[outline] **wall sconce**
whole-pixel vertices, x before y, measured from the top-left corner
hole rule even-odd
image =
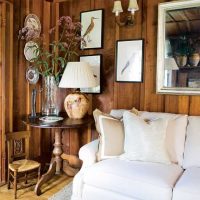
[[[115,1],[114,0],[114,4],[113,11],[111,12],[115,13],[115,15],[116,23],[120,26],[133,26],[135,24],[134,21],[134,15],[135,11],[139,10],[138,3],[137,5],[137,0],[129,0],[129,4],[128,11],[132,12],[130,13],[132,14],[128,15],[125,22],[121,22],[120,17],[120,13],[123,12],[122,5],[121,6],[121,1],[119,0]]]

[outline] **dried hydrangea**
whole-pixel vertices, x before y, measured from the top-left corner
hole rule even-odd
[[[23,40],[29,41],[31,40],[36,41],[39,47],[37,50],[39,54],[34,60],[32,60],[34,67],[35,65],[43,76],[53,75],[58,80],[60,79],[67,63],[67,62],[71,61],[76,60],[78,55],[77,51],[81,43],[83,45],[85,41],[81,36],[81,22],[73,22],[72,18],[68,16],[61,16],[57,23],[59,27],[60,35],[58,41],[52,41],[46,49],[43,41],[43,37],[38,34],[37,30],[30,27],[23,27],[19,32],[19,38]],[[51,34],[55,34],[56,27],[52,27],[49,32]]]

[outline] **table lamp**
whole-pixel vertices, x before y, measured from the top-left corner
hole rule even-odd
[[[87,62],[68,62],[60,82],[59,85],[60,88],[74,88],[78,89],[83,88],[88,88],[97,86],[91,67]],[[86,113],[88,112],[89,106],[89,100],[86,95],[80,92],[80,90],[76,90],[75,92],[70,94],[65,98],[64,102],[64,106],[69,118],[75,119],[79,119],[83,118]]]

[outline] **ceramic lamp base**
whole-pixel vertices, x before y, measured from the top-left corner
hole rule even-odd
[[[75,93],[70,94],[65,98],[64,105],[65,109],[69,117],[70,118],[75,119],[79,119],[83,118],[88,111],[89,107],[89,99],[83,94],[79,92],[77,92]]]

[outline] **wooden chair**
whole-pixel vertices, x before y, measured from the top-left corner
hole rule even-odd
[[[19,132],[9,133],[6,135],[8,151],[8,181],[7,185],[9,190],[10,188],[10,184],[12,184],[14,188],[14,194],[15,200],[17,197],[17,183],[23,181],[24,181],[24,184],[27,188],[28,184],[28,179],[32,179],[36,177],[38,177],[38,181],[40,178],[40,163],[37,162],[32,160],[29,160],[29,144],[30,132],[28,131],[21,131],[23,132]]]

